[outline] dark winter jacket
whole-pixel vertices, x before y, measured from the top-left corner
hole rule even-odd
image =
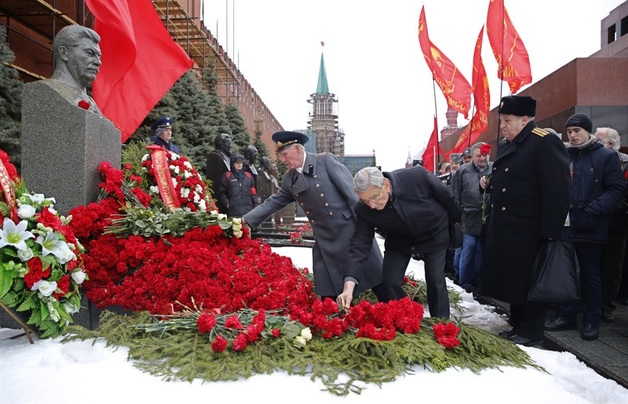
[[[243,170],[236,172],[234,170],[225,172],[221,181],[218,197],[223,206],[228,206],[228,216],[233,217],[240,217],[252,210],[257,205],[256,192],[254,184],[254,180],[251,174]]]
[[[462,218],[462,224],[464,233],[480,236],[482,229],[482,208],[483,198],[487,196],[485,192],[480,188],[479,184],[481,176],[488,176],[491,171],[492,163],[488,163],[486,168],[481,172],[476,165],[471,162],[462,165],[456,172],[451,181],[451,186],[455,196],[459,203],[463,211]]]
[[[421,166],[382,173],[391,181],[392,193],[392,206],[406,226],[400,226],[388,220],[389,216],[385,209],[380,211],[374,210],[362,203],[358,203],[355,208],[357,217],[355,230],[349,251],[350,266],[345,275],[360,280],[361,268],[367,257],[376,227],[386,233],[385,250],[392,250],[405,254],[415,254],[432,252],[447,248],[449,244],[448,224],[450,219],[455,222],[460,222],[461,210],[450,188],[439,180],[436,176],[428,172]]]
[[[582,147],[567,145],[570,158],[570,167],[572,175],[569,220],[569,227],[565,237],[578,241],[601,243],[606,241],[608,233],[608,217],[625,195],[626,186],[621,169],[621,165],[616,152],[606,148],[600,143],[593,139]]]

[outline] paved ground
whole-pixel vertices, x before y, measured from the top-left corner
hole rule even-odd
[[[628,306],[618,304],[615,313],[615,321],[611,323],[600,322],[600,339],[593,341],[585,341],[580,337],[581,321],[581,316],[578,320],[578,330],[571,330],[551,332],[545,332],[543,348],[556,351],[569,351],[588,366],[606,378],[614,380],[628,389]],[[508,304],[479,296],[475,296],[479,302],[495,306],[498,311],[508,313]]]

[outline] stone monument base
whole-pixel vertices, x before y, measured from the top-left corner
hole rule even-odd
[[[100,177],[97,169],[102,161],[108,161],[114,167],[119,168],[121,164],[121,140],[120,133],[106,117],[72,104],[42,80],[26,84],[23,91],[22,110],[22,155],[21,174],[30,192],[43,194],[47,197],[54,197],[56,201],[54,207],[61,215],[65,215],[75,206],[86,205],[96,200],[99,190]]]

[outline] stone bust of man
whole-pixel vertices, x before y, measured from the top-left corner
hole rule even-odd
[[[94,101],[87,93],[87,89],[95,79],[101,65],[101,53],[99,45],[100,37],[94,30],[78,25],[70,25],[60,30],[53,39],[53,55],[54,69],[51,77],[41,81],[56,91],[69,102],[74,105],[96,113],[101,114],[100,110]]]
[[[222,177],[225,172],[229,171],[231,167],[230,162],[232,143],[230,135],[226,133],[221,133],[216,136],[214,140],[215,151],[211,152],[207,157],[206,172],[206,176],[212,183],[212,192],[214,196],[218,195],[219,187]],[[227,213],[226,206],[221,206],[221,204],[217,203],[219,211],[223,213]]]
[[[248,145],[243,151],[244,156],[247,161],[246,164],[246,168],[253,176],[256,182],[258,174],[256,166],[255,168],[255,163],[257,159],[258,155],[258,151],[256,147],[252,145]]]

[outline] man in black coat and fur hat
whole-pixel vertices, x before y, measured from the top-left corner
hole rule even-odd
[[[498,143],[497,154],[489,179],[483,176],[479,186],[489,187],[491,206],[480,288],[480,294],[510,303],[510,323],[513,328],[500,334],[517,344],[532,345],[542,342],[545,320],[545,305],[527,301],[533,262],[543,242],[560,237],[570,205],[570,186],[569,157],[561,139],[538,127],[535,122],[536,100],[527,96],[509,96],[502,98],[498,112],[503,139]]]

